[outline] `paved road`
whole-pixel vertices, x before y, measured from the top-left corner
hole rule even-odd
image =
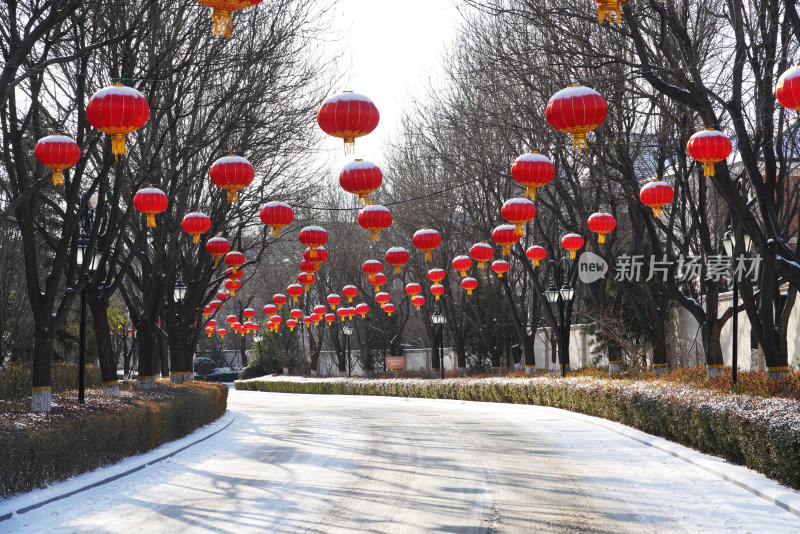
[[[144,471],[17,517],[0,526],[22,532],[199,532],[238,533],[481,532],[669,533],[686,532],[800,532],[800,519],[730,484],[669,455],[608,430],[547,408],[415,399],[317,396],[232,391],[229,407],[235,415],[234,423],[218,435]]]

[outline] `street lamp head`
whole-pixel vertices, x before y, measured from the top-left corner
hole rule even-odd
[[[742,237],[745,251],[749,254],[752,250],[752,245],[753,247],[752,239],[748,232],[746,230],[742,230]]]
[[[431,315],[431,320],[433,324],[441,325],[446,323],[446,319],[445,315],[441,313],[438,310]]]
[[[342,330],[345,335],[349,336],[353,334],[354,330],[351,324],[348,322],[343,326]]]
[[[556,303],[559,297],[559,291],[552,285],[543,293],[549,303]]]
[[[85,254],[88,247],[89,241],[88,237],[81,237],[78,241],[76,253],[77,264],[81,266],[83,265]]]
[[[253,337],[253,341],[256,343],[258,343],[262,342],[264,338],[262,334],[260,333],[255,333]]]
[[[565,301],[571,301],[574,297],[575,290],[569,284],[565,283],[560,290],[561,298]]]
[[[97,208],[99,197],[98,193],[93,193],[89,198],[88,204],[89,208],[93,210]]]
[[[185,283],[184,285],[180,279],[176,283],[174,290],[174,297],[177,302],[182,302],[185,296],[187,288],[186,289]]]
[[[734,252],[735,244],[735,236],[732,230],[728,230],[724,235],[722,242],[725,251],[728,257],[732,257]]]

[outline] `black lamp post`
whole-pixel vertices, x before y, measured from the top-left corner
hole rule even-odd
[[[257,345],[259,357],[259,368],[263,374],[263,356],[261,348],[261,345],[260,345],[264,338],[263,334],[257,331],[253,336],[253,342]]]
[[[350,377],[351,375],[351,355],[350,336],[354,333],[354,329],[349,319],[343,327],[342,330],[346,337],[347,363],[347,376]]]
[[[443,328],[447,321],[445,315],[440,312],[437,308],[431,316],[432,325],[438,326],[438,343],[439,359],[441,374],[441,379],[445,378],[443,355],[444,357],[443,348]]]
[[[732,275],[733,287],[733,306],[732,329],[733,333],[732,342],[732,383],[737,383],[738,359],[738,285],[736,278],[735,262]],[[726,233],[723,239],[723,245],[727,255],[734,261],[733,256],[736,249],[737,240],[735,233],[731,228]],[[743,230],[742,235],[742,240],[746,254],[750,252],[752,247],[752,241],[748,233]]]
[[[102,256],[97,249],[90,251],[88,249],[90,241],[88,237],[93,227],[95,209],[98,201],[97,195],[92,195],[89,199],[84,211],[81,222],[82,226],[82,235],[78,242],[76,254],[77,263],[81,268],[86,267],[90,276],[98,267]],[[86,288],[87,283],[82,286],[81,293],[80,306],[79,351],[78,403],[85,403],[85,380],[86,338]]]
[[[561,376],[566,377],[566,349],[568,341],[569,331],[569,322],[566,313],[566,303],[573,300],[575,290],[569,284],[567,280],[567,275],[569,271],[569,262],[565,257],[558,262],[551,260],[550,264],[551,270],[551,285],[544,293],[545,297],[550,304],[557,303],[558,317],[558,324],[560,347]],[[555,283],[561,283],[563,279],[563,284],[560,290],[555,289]]]

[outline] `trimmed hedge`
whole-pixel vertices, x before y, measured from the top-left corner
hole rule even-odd
[[[209,382],[232,382],[238,379],[239,374],[235,371],[228,372],[223,372],[213,373],[206,375],[195,375],[195,379],[197,380]]]
[[[21,399],[31,396],[32,378],[32,368],[18,365],[11,365],[0,368],[0,400]],[[78,365],[74,363],[54,363],[51,370],[52,376],[51,392],[57,393],[78,388]],[[100,387],[101,383],[100,367],[86,365],[86,388]]]
[[[220,417],[226,411],[228,387],[220,384],[192,382],[177,386],[161,380],[154,391],[137,391],[131,383],[120,385],[120,399],[105,398],[98,390],[87,390],[85,406],[77,405],[76,392],[53,396],[53,411],[49,414],[31,413],[23,402],[0,404],[4,409],[0,415],[0,481],[0,498],[27,491],[95,469],[147,451],[167,442],[180,438]]]
[[[791,399],[762,398],[740,395],[724,395],[695,387],[652,381],[608,380],[585,378],[558,379],[538,377],[527,379],[454,379],[440,381],[414,379],[406,380],[324,379],[280,379],[236,381],[235,389],[273,392],[352,395],[375,395],[528,404],[555,407],[612,420],[726,459],[734,463],[741,464],[800,490],[800,403]]]

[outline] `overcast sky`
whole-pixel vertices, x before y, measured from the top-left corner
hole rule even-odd
[[[445,49],[454,37],[459,15],[451,0],[406,0],[399,2],[388,0],[340,0],[340,6],[335,15],[334,30],[341,33],[346,56],[342,62],[343,78],[348,80],[346,87],[336,88],[337,92],[349,90],[366,95],[375,103],[380,112],[380,124],[373,134],[356,141],[356,155],[380,164],[382,160],[382,145],[399,126],[401,111],[410,94],[423,92],[426,80],[440,72],[440,61]],[[335,170],[350,160],[343,155],[342,141],[327,138],[323,148],[332,155]]]

